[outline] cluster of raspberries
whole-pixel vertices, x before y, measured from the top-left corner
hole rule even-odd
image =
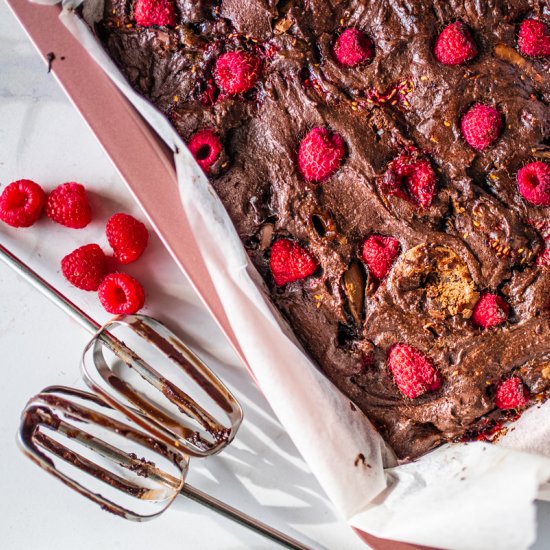
[[[478,54],[478,48],[470,30],[463,22],[457,21],[447,26],[438,37],[434,45],[434,55],[439,62],[448,65],[460,65],[474,59]],[[371,38],[362,31],[356,28],[347,28],[334,41],[332,52],[337,61],[342,65],[348,67],[355,67],[371,60],[375,54],[375,46]],[[143,27],[160,26],[173,27],[177,25],[177,18],[175,6],[173,0],[135,0],[133,8],[133,15],[137,25]],[[520,26],[518,34],[518,48],[522,54],[530,57],[541,58],[550,56],[550,34],[547,24],[537,19],[529,18],[524,20]]]
[[[128,214],[118,213],[110,217],[106,225],[106,234],[108,242],[113,250],[114,257],[107,257],[98,244],[88,244],[73,251],[61,260],[61,270],[66,279],[77,288],[88,291],[97,291],[100,302],[107,312],[114,314],[134,314],[143,307],[145,299],[143,287],[136,279],[127,274],[118,271],[117,264],[124,265],[135,261],[142,255],[148,243],[149,233],[145,225]],[[55,188],[47,197],[41,186],[30,180],[19,180],[9,184],[0,195],[0,220],[13,227],[29,227],[38,221],[44,210],[51,220],[66,227],[77,229],[86,227],[92,221],[92,213],[85,188],[81,184],[74,182],[65,183]]]
[[[405,344],[396,344],[388,351],[388,366],[401,393],[410,398],[416,398],[428,392],[437,390],[442,382],[442,377],[427,357],[417,350]],[[291,239],[281,238],[272,244],[269,263],[274,282],[280,286],[303,279],[315,273],[319,265],[317,260],[309,251]],[[401,247],[397,239],[388,236],[372,235],[363,242],[360,256],[373,278],[379,282],[384,280],[400,253]],[[491,293],[483,293],[475,306],[471,320],[475,327],[487,329],[503,324],[508,320],[510,309],[509,305],[501,296]],[[496,405],[502,408],[515,408],[504,404],[505,400],[499,400]]]
[[[436,175],[428,158],[417,151],[412,155],[410,150],[400,153],[390,164],[379,185],[384,193],[401,197],[419,208],[426,208],[430,206],[437,192]],[[301,141],[297,157],[297,170],[307,183],[322,183],[335,174],[343,163],[348,152],[345,141],[341,135],[326,128],[313,128]],[[260,78],[263,66],[262,60],[254,54],[243,51],[230,51],[219,56],[214,65],[214,79],[224,97],[242,94],[252,89]],[[475,102],[458,121],[464,141],[475,150],[484,151],[496,143],[502,135],[504,124],[502,113],[494,106]],[[478,54],[478,48],[470,30],[463,22],[457,21],[444,28],[435,41],[433,49],[434,56],[438,62],[450,66],[462,65],[473,60]],[[333,44],[333,53],[337,61],[344,67],[356,67],[371,60],[374,55],[374,44],[366,34],[355,28],[348,28],[339,34]],[[546,163],[538,161],[526,165],[517,174],[518,191],[526,201],[537,206],[550,206],[550,168]],[[521,23],[518,35],[518,47],[521,53],[527,56],[541,58],[550,56],[550,32],[543,20],[527,19]],[[223,144],[215,129],[205,128],[192,135],[188,141],[189,149],[205,173],[209,174],[223,150]],[[164,0],[138,0],[134,8],[137,23],[146,26],[171,24],[161,23],[157,16],[150,16],[147,20],[138,18],[138,13],[165,13],[171,3]]]
[[[429,208],[437,192],[436,174],[428,157],[414,148],[406,148],[389,163],[379,183],[382,193],[403,198],[418,208]],[[344,137],[326,128],[318,127],[310,130],[300,143],[297,156],[297,170],[307,184],[323,184],[339,170],[349,153]],[[442,382],[441,374],[421,352],[405,344],[395,344],[388,352],[388,366],[400,391],[409,398],[415,398],[439,388]],[[243,51],[230,51],[219,56],[214,65],[213,78],[220,91],[220,98],[245,94],[257,84],[263,72],[263,61],[255,54]],[[269,264],[274,283],[281,286],[307,278],[318,270],[319,262],[307,249],[291,239],[279,238],[271,247]],[[464,141],[475,150],[484,151],[497,143],[504,129],[503,115],[495,106],[476,102],[461,117],[459,124]],[[450,67],[469,63],[478,56],[479,50],[472,31],[462,21],[455,21],[444,28],[434,41],[432,52],[437,62]],[[368,63],[375,57],[375,43],[365,32],[356,28],[346,28],[333,40],[332,55],[342,68],[352,69]],[[372,235],[364,241],[359,255],[374,279],[380,282],[384,280],[401,251],[400,243],[391,236]],[[550,206],[550,166],[544,162],[532,162],[520,169],[516,176],[518,191],[527,202],[536,206]],[[522,55],[533,58],[546,58],[550,56],[550,29],[544,21],[528,18],[521,23],[518,33],[517,48]],[[136,24],[142,26],[175,26],[178,22],[173,0],[135,0],[133,11]],[[205,173],[209,174],[223,151],[223,144],[215,129],[205,128],[192,135],[188,142],[189,149]],[[485,292],[475,307],[471,321],[477,327],[488,329],[506,322],[509,315],[509,306],[501,296]],[[518,377],[512,377],[501,382],[495,392],[495,403],[500,409],[521,408],[527,404],[530,394]]]

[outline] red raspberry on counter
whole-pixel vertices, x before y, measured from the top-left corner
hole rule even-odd
[[[272,245],[269,264],[274,281],[277,286],[282,286],[288,283],[303,279],[314,273],[318,266],[317,260],[305,249],[297,243],[285,238],[281,238]]]
[[[503,121],[502,116],[498,110],[493,107],[478,103],[470,108],[462,118],[460,124],[461,128],[461,132],[466,142],[475,149],[480,151],[484,150],[495,143],[500,136],[503,125]]]
[[[363,32],[355,28],[348,28],[341,33],[335,41],[333,48],[333,55],[341,65],[348,67],[355,67],[370,60],[374,55],[374,46],[372,40]]]
[[[540,161],[536,161],[528,164],[519,170],[517,174],[517,181],[520,194],[529,202],[537,206],[550,206],[550,166],[544,162]]]
[[[501,297],[495,294],[489,293],[484,293],[475,305],[472,316],[472,321],[476,326],[484,328],[489,328],[506,322],[509,316],[510,309],[508,303]]]
[[[67,227],[76,229],[83,228],[89,224],[91,220],[91,210],[86,191],[83,185],[75,182],[70,182],[57,186],[48,196],[46,206],[46,215],[53,221]]]
[[[134,314],[144,306],[145,296],[142,285],[135,279],[129,275],[122,273],[112,273],[105,277],[98,290],[98,296],[101,303],[105,310],[112,314]]]
[[[158,26],[175,26],[177,22],[175,10],[172,0],[136,0],[133,11],[135,20],[138,25],[143,27]]]
[[[260,76],[262,68],[262,63],[261,59],[253,54],[242,51],[235,51],[222,54],[216,61],[214,71],[214,78],[217,84],[224,93],[231,95],[235,95],[245,93],[254,87]]]
[[[521,53],[527,56],[537,58],[543,58],[550,57],[550,28],[545,22],[535,19],[526,19],[521,23],[518,35],[518,47]]]
[[[471,60],[478,55],[478,51],[477,46],[468,27],[462,21],[457,21],[446,26],[436,40],[434,48],[434,54],[437,60],[443,64],[452,66],[461,65]]]
[[[298,169],[307,182],[322,183],[332,176],[340,167],[346,152],[345,143],[342,137],[337,132],[330,132],[327,128],[316,127],[309,132],[300,143],[298,154]]]
[[[107,272],[107,259],[101,248],[96,244],[89,244],[76,249],[61,260],[61,269],[64,276],[71,284],[80,289],[88,291],[94,291],[98,289]]]
[[[395,344],[390,349],[388,353],[388,367],[394,378],[396,384],[403,395],[412,399],[416,398],[424,394],[437,390],[442,385],[442,377],[438,371],[426,356],[411,346],[404,344]]]
[[[44,207],[45,201],[45,194],[43,190],[39,185],[32,181],[23,179],[11,183],[5,188],[0,196],[0,219],[7,224],[13,227],[28,227],[34,224],[40,216]]]
[[[400,252],[400,245],[398,241],[392,237],[377,235],[372,235],[365,240],[362,249],[362,259],[366,264],[370,272],[376,279],[381,280],[386,277]]]
[[[220,139],[214,131],[209,129],[204,129],[195,133],[190,139],[187,145],[190,151],[198,163],[206,174],[209,174],[211,168],[218,158],[222,150],[222,144]]]
[[[519,377],[514,376],[503,381],[497,387],[494,400],[497,407],[502,410],[515,409],[519,409],[524,407],[528,404],[530,397],[530,392]]]
[[[399,196],[408,200],[419,207],[426,208],[430,206],[436,193],[436,175],[429,161],[425,158],[416,150],[411,148],[404,151],[395,159],[391,163],[382,180],[381,185],[383,191],[388,194]]]
[[[144,224],[130,215],[123,213],[117,213],[110,218],[106,225],[106,234],[109,244],[113,250],[115,258],[122,264],[127,264],[135,261],[142,255],[148,243],[149,235],[147,228]]]

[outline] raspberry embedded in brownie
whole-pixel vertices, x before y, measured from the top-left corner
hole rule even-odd
[[[377,2],[309,0],[146,0],[138,9],[148,26],[138,25],[132,0],[106,0],[103,20],[97,26],[98,36],[131,83],[165,113],[201,162],[252,258],[271,291],[271,297],[322,371],[371,418],[400,458],[414,458],[447,441],[475,436],[489,424],[496,425],[544,397],[550,390],[550,265],[548,257],[550,200],[550,60],[547,54],[549,14],[547,2],[534,0]],[[173,13],[177,21],[157,24],[148,25],[158,13]]]

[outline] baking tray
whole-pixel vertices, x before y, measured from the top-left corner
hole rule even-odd
[[[250,370],[214,287],[180,202],[176,173],[172,153],[149,125],[115,86],[103,71],[59,20],[60,7],[34,4],[26,0],[6,0],[8,4],[64,91],[96,137],[167,250],[189,281],[243,363]],[[417,550],[423,547],[378,538],[356,529],[357,534],[374,550]]]

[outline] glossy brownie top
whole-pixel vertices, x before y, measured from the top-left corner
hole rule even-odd
[[[550,12],[546,1],[408,0],[353,1],[197,0],[190,1],[106,1],[103,20],[96,27],[100,39],[132,84],[168,116],[204,168],[276,303],[309,353],[333,382],[373,421],[400,458],[414,458],[445,441],[479,436],[543,397],[550,386],[550,256],[544,245],[550,242],[550,67],[548,27]]]

